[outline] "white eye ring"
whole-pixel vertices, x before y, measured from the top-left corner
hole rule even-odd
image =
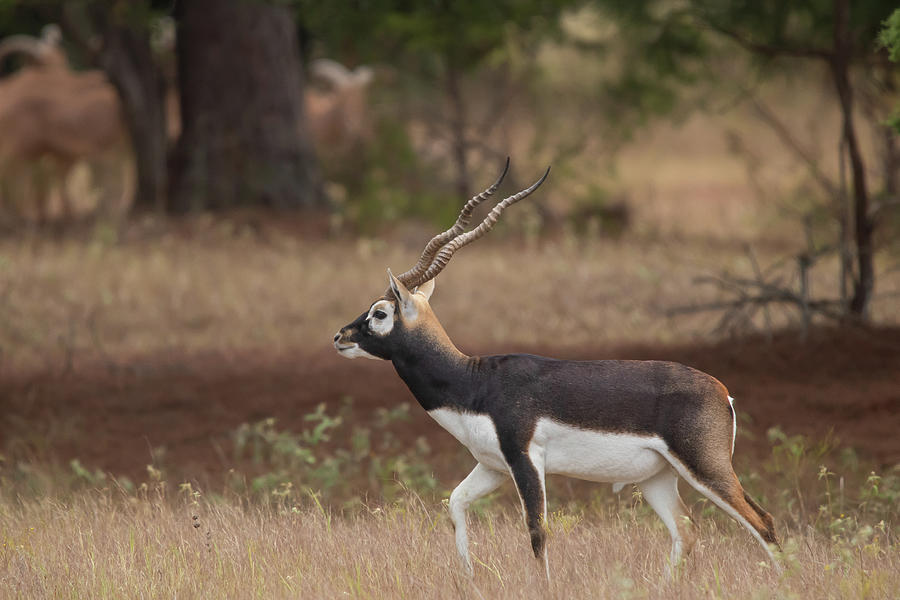
[[[381,320],[386,319],[387,315],[384,311],[380,310],[375,310],[372,316],[377,320]]]

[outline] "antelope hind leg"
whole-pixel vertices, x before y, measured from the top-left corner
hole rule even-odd
[[[643,497],[654,510],[666,526],[672,539],[672,548],[668,565],[666,570],[667,576],[671,577],[675,569],[680,563],[684,555],[692,550],[696,537],[690,515],[678,492],[678,476],[672,468],[667,466],[658,473],[648,479],[637,484],[641,490]]]

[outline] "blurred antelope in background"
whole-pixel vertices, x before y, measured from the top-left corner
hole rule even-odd
[[[60,43],[59,29],[48,25],[41,40],[20,35],[4,39],[0,44],[0,61],[15,53],[24,55],[28,64],[0,82],[0,180],[5,186],[4,208],[22,213],[36,212],[37,219],[42,222],[48,217],[52,186],[38,190],[36,199],[32,201],[23,189],[22,173],[28,179],[34,179],[33,167],[41,161],[51,161],[64,217],[73,217],[73,208],[66,185],[73,168],[81,161],[105,162],[113,159],[120,164],[122,193],[111,208],[121,211],[129,205],[131,190],[131,170],[120,155],[127,150],[128,137],[123,121],[117,92],[101,71],[94,70],[81,72],[71,70]]]
[[[508,158],[505,170],[492,186],[465,204],[454,226],[429,241],[415,267],[396,277],[389,271],[389,288],[358,317],[335,334],[333,344],[341,356],[389,360],[426,412],[471,452],[478,464],[451,494],[449,505],[459,556],[466,571],[471,575],[465,512],[472,502],[488,494],[511,477],[518,492],[535,557],[542,560],[548,578],[545,475],[558,474],[592,481],[613,483],[616,491],[634,482],[668,529],[672,542],[668,573],[692,547],[695,537],[690,516],[678,492],[678,476],[751,532],[778,569],[768,544],[778,544],[773,518],[744,491],[732,467],[737,418],[725,386],[711,376],[681,364],[655,361],[569,361],[522,354],[467,356],[454,346],[429,305],[435,279],[457,250],[487,234],[504,210],[539,188],[550,171],[530,187],[499,202],[476,228],[466,232],[473,210],[496,191],[509,166]]]
[[[36,38],[26,35],[17,35],[9,36],[0,40],[0,67],[7,57],[17,54],[21,54],[27,63],[35,67],[66,70],[70,68],[68,58],[61,46],[61,30],[57,24],[48,24],[42,30],[41,38]]]
[[[302,127],[298,129],[298,135],[311,134],[313,142],[318,152],[328,157],[351,158],[352,153],[371,141],[373,134],[372,120],[368,105],[368,88],[373,80],[373,70],[366,66],[360,66],[352,71],[336,61],[329,59],[318,59],[311,62],[303,102],[309,131]],[[172,89],[167,97],[168,133],[171,140],[177,139],[181,132],[178,90]]]
[[[373,133],[372,122],[368,104],[368,88],[374,78],[370,67],[361,66],[352,71],[335,61],[328,59],[317,59],[310,64],[310,79],[305,96],[306,113],[314,143],[318,151],[330,155],[350,153],[371,140]]]

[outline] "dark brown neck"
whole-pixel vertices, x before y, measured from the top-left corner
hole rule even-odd
[[[442,330],[436,331],[409,331],[407,342],[402,349],[393,354],[392,362],[397,372],[421,405],[427,411],[442,407],[456,407],[466,409],[468,400],[472,397],[473,378],[476,374],[476,360],[469,357],[457,349]]]

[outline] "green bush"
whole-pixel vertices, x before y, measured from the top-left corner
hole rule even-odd
[[[243,473],[232,472],[231,482],[232,490],[287,503],[297,503],[311,497],[316,502],[347,507],[360,504],[367,497],[377,497],[388,502],[395,500],[403,491],[408,490],[421,494],[433,494],[439,490],[427,460],[430,450],[424,438],[420,437],[411,447],[397,438],[391,430],[394,425],[409,420],[409,404],[402,404],[394,408],[377,410],[371,426],[355,425],[351,431],[346,431],[345,418],[352,410],[352,400],[346,398],[338,416],[327,415],[324,403],[303,419],[312,425],[298,433],[278,430],[274,419],[270,418],[251,424],[243,424],[233,434],[235,462],[250,459],[255,475],[248,480]]]

